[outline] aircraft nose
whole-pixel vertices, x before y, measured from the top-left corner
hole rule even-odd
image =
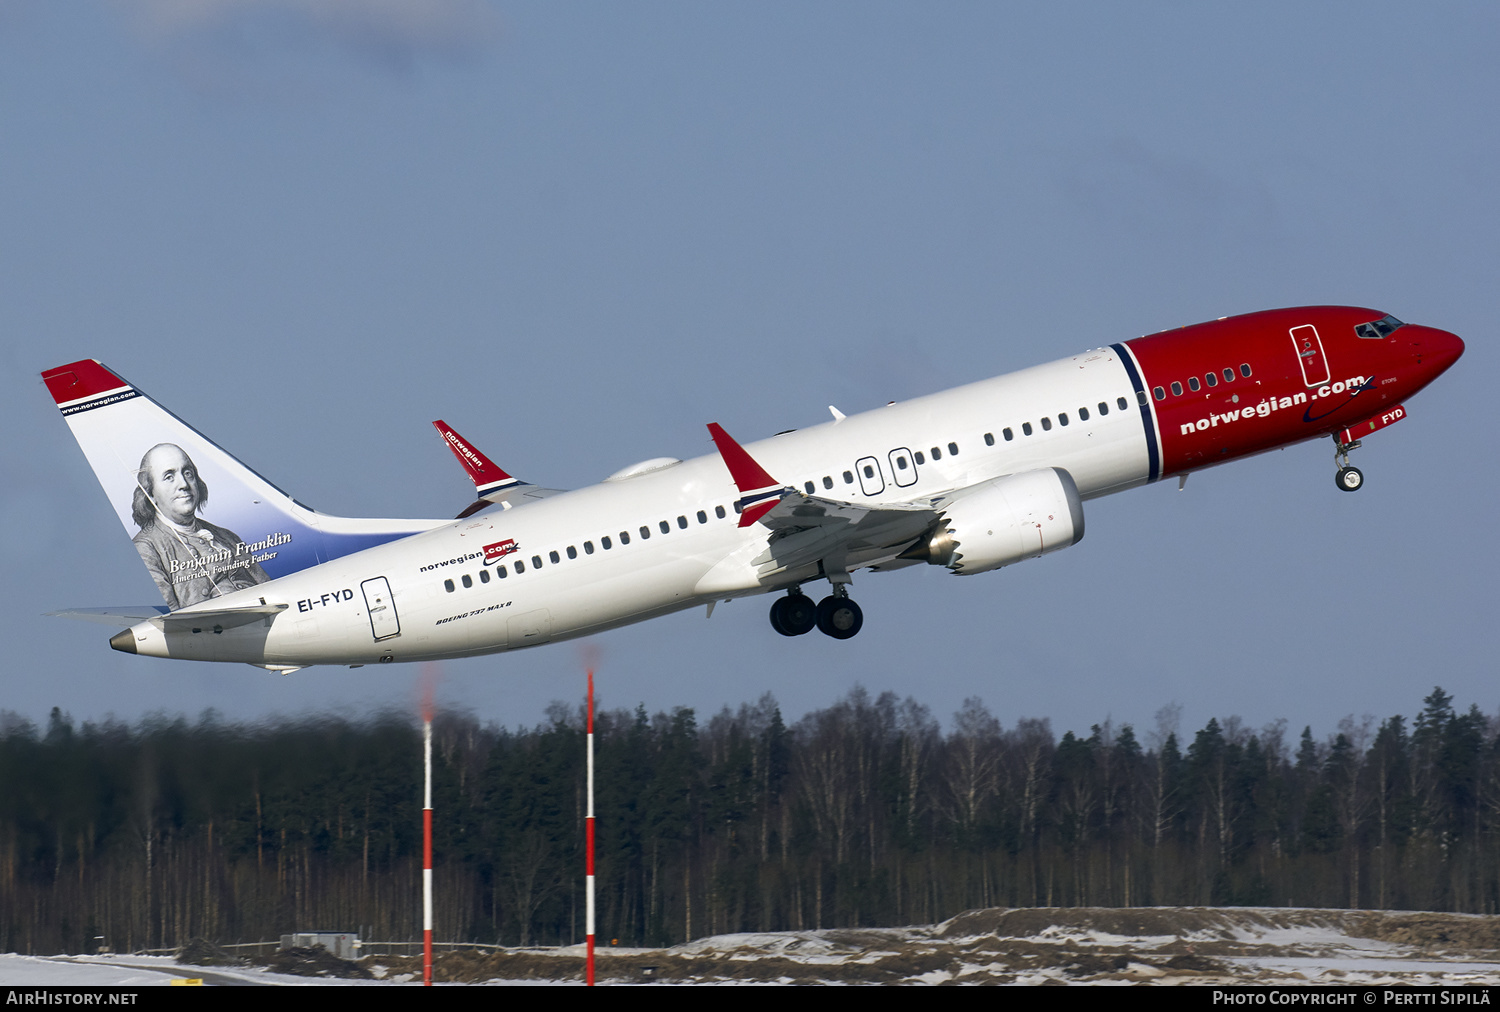
[[[1445,371],[1463,355],[1465,348],[1463,340],[1453,333],[1434,328],[1422,327],[1416,338],[1414,351],[1421,362],[1439,372]]]

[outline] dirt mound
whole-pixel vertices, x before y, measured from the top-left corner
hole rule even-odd
[[[1181,908],[999,908],[964,912],[942,925],[936,936],[947,939],[985,935],[1012,938],[1032,938],[1046,933],[1090,936],[1099,934],[1134,937],[1187,937],[1233,939],[1245,932],[1254,934],[1271,929],[1299,927],[1330,927],[1345,929],[1345,911],[1251,908]]]
[[[254,962],[276,973],[301,976],[349,979],[373,979],[371,973],[361,965],[335,956],[321,946],[310,948],[294,947],[278,951],[268,956],[257,957]]]
[[[1374,912],[1366,914],[1355,914],[1350,917],[1347,929],[1351,935],[1427,949],[1500,950],[1500,917],[1438,913],[1404,913]]]
[[[246,961],[230,954],[207,940],[200,938],[193,938],[177,952],[176,957],[178,963],[201,966],[236,966],[245,965]]]

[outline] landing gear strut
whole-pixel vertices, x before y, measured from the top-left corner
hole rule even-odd
[[[1338,436],[1334,436],[1336,447],[1335,457],[1338,467],[1335,477],[1336,486],[1342,491],[1351,492],[1359,490],[1363,485],[1364,477],[1361,471],[1349,464],[1349,452],[1360,447],[1361,443],[1359,440],[1346,444],[1339,441]]]

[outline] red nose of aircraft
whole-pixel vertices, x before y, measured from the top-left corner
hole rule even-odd
[[[1465,343],[1457,335],[1435,328],[1418,326],[1410,328],[1415,332],[1409,338],[1413,353],[1418,362],[1435,377],[1445,371],[1461,357],[1465,350]]]

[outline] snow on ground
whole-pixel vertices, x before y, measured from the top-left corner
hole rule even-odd
[[[1447,914],[1259,908],[1084,908],[972,910],[939,925],[882,929],[848,929],[719,935],[664,949],[600,948],[600,983],[1044,984],[1246,984],[1431,985],[1500,984],[1500,918]],[[162,986],[179,976],[202,977],[208,985],[416,984],[421,966],[413,957],[371,956],[362,964],[376,979],[352,980],[273,973],[253,967],[193,967],[166,957],[125,956],[55,957],[0,955],[0,985]],[[436,964],[439,981],[478,984],[576,984],[582,974],[583,946],[443,953]]]

